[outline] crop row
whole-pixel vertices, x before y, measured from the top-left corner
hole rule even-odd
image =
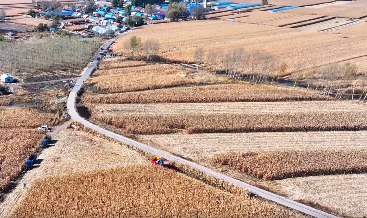
[[[134,115],[108,114],[110,115],[92,113],[92,118],[105,123],[124,130],[125,133],[140,134],[165,134],[184,130],[190,133],[206,133],[229,132],[261,132],[294,131],[319,131],[342,130],[358,130],[367,129],[367,112],[341,112],[329,113],[325,112],[323,113],[294,113],[272,114],[212,114],[190,115],[158,115],[154,116]]]
[[[207,185],[197,180],[188,177],[182,174],[175,173],[151,166],[134,166],[132,167],[97,171],[86,173],[71,174],[66,176],[52,177],[36,181],[31,187],[26,197],[15,210],[11,217],[15,218],[30,217],[72,217],[76,218],[97,217],[299,217],[303,215],[268,202],[260,200],[253,200],[245,196],[234,195]]]
[[[2,191],[9,183],[11,179],[19,174],[22,170],[26,160],[29,156],[31,154],[35,152],[39,146],[41,140],[45,134],[36,130],[24,129],[0,129],[0,133],[1,137],[0,142],[0,191]]]
[[[21,127],[30,128],[34,128],[38,126],[47,124],[48,125],[54,125],[58,123],[59,122],[59,118],[58,114],[46,113],[40,113],[33,109],[27,109],[22,108],[18,109],[7,109],[0,111],[0,128],[17,128]]]
[[[99,65],[99,69],[101,70],[105,70],[118,68],[122,68],[135,67],[147,65],[147,62],[142,61],[128,60],[120,60],[122,59],[116,60],[108,60],[104,59],[106,60],[101,61]]]
[[[253,85],[245,83],[241,84],[223,84],[189,87],[179,87],[168,89],[149,90],[138,92],[123,93],[103,94],[88,94],[83,97],[84,101],[92,103],[115,104],[138,103],[182,103],[195,102],[199,103],[210,102],[249,102],[284,101],[307,100],[325,100],[329,99],[328,97],[311,92],[297,89],[290,89],[279,87],[273,87],[265,85]]]
[[[202,73],[196,74],[191,70],[187,70],[181,67],[162,64],[163,65],[151,65],[135,68],[127,68],[108,70],[97,70],[90,82],[99,91],[114,93],[132,91],[138,91],[150,89],[155,89],[159,88],[172,87],[189,84],[199,84],[214,83],[220,80],[220,77],[207,73]]]
[[[363,173],[367,172],[367,158],[366,160],[367,151],[365,150],[334,151],[326,150],[315,150],[313,151],[287,151],[265,152],[230,153],[218,155],[212,158],[212,161],[217,164],[223,165],[227,165],[232,168],[252,175],[258,178],[266,180],[272,180],[296,177],[320,175],[335,174],[358,173]]]

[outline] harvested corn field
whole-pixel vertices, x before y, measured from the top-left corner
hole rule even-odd
[[[130,105],[114,105],[105,107],[101,104],[92,110],[92,118],[121,129],[130,134],[164,134],[178,132],[183,130],[189,133],[241,132],[265,132],[288,131],[310,131],[349,130],[358,130],[367,129],[367,112],[365,106],[361,104],[355,104],[348,102],[321,102],[295,102],[291,103],[285,102],[273,102],[265,103],[261,102],[239,103],[221,103],[163,104],[153,104],[143,105],[138,104]]]
[[[364,33],[356,34],[347,38],[337,34],[325,34],[316,32],[306,31],[298,29],[282,28],[272,26],[212,20],[198,21],[175,23],[170,23],[158,25],[150,25],[134,31],[134,35],[142,38],[142,42],[148,39],[154,39],[159,40],[162,36],[161,32],[165,32],[164,41],[160,41],[160,55],[166,58],[176,60],[191,62],[195,61],[193,55],[196,49],[203,48],[205,54],[213,52],[228,51],[234,48],[242,48],[249,52],[262,50],[277,58],[279,63],[286,62],[291,70],[298,68],[305,69],[315,66],[320,66],[345,60],[362,55],[366,54],[367,45]],[[266,12],[259,13],[259,17],[264,17],[263,21],[274,21],[270,16],[282,17],[283,19],[298,16],[302,13],[293,14],[289,13],[273,13]],[[123,46],[128,38],[120,38],[114,46],[114,51],[122,53],[126,53]],[[234,20],[246,19],[247,17]],[[254,18],[254,23],[258,20]],[[352,3],[345,5],[352,5]]]
[[[83,100],[88,103],[120,104],[133,103],[189,103],[220,102],[255,102],[278,101],[309,100],[326,100],[331,98],[318,94],[299,89],[292,89],[280,87],[264,85],[252,85],[248,83],[242,83],[240,84],[222,84],[202,86],[186,87],[179,87],[168,89],[150,90],[139,92],[108,94],[88,94],[83,97]]]
[[[367,173],[367,150],[335,151],[327,151],[323,150],[319,151],[315,151],[289,151],[267,152],[229,153],[216,156],[212,158],[213,163],[221,165],[226,165],[241,172],[248,173],[260,179],[269,180],[320,175],[356,173]]]
[[[196,161],[204,163],[208,161],[208,158],[225,153],[232,152],[251,152],[274,151],[299,151],[322,150],[330,151],[347,150],[352,150],[365,149],[365,143],[367,140],[367,131],[325,131],[323,132],[275,132],[253,133],[227,133],[195,134],[187,135],[179,134],[157,135],[140,135],[138,138],[150,145],[159,147],[173,153],[186,156]]]
[[[122,69],[104,70],[100,70],[96,72],[90,82],[95,88],[98,91],[113,93],[120,92],[137,91],[170,87],[191,84],[204,84],[221,82],[227,79],[223,77],[218,77],[212,74],[206,73],[196,73],[192,70],[188,70],[182,67],[162,64],[163,65],[151,65],[142,67]]]
[[[37,150],[41,141],[44,138],[45,134],[36,130],[26,129],[0,129],[0,187],[0,192],[7,187],[11,179],[17,176],[22,170],[25,164],[25,160],[33,153]]]
[[[144,66],[148,64],[147,62],[143,61],[135,61],[131,60],[115,59],[111,60],[107,59],[104,59],[100,62],[99,67],[100,70],[105,70],[119,68],[124,68],[133,67]]]
[[[320,176],[302,177],[280,180],[275,181],[279,186],[279,191],[295,200],[302,202],[313,202],[314,204],[318,204],[331,209],[344,217],[367,217],[367,174],[347,174],[345,175],[332,175]]]
[[[227,216],[232,217],[301,217],[303,215],[261,200],[252,200],[245,196],[236,196],[216,189],[186,176],[151,166],[137,166],[134,167],[74,174],[60,177],[53,177],[37,181],[33,184],[27,196],[15,211],[11,217],[17,218],[28,217],[48,217],[52,216],[59,217],[107,217],[112,215],[116,217],[219,217]]]
[[[246,114],[250,115],[263,114],[284,114],[288,113],[292,114],[297,113],[321,113],[352,112],[350,113],[359,112],[367,112],[367,108],[364,104],[346,101],[296,101],[291,103],[289,102],[234,102],[212,103],[178,103],[170,104],[172,103],[149,104],[113,104],[105,105],[103,104],[91,105],[93,113],[107,115],[113,115],[116,113],[122,113],[125,115],[172,115],[181,115],[230,114]]]

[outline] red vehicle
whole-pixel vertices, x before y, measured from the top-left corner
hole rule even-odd
[[[160,157],[156,156],[158,157],[155,158],[151,161],[153,165],[158,167],[159,166],[164,167],[162,168],[166,168],[173,172],[174,172],[178,171],[172,166],[171,165],[169,161],[165,161]]]

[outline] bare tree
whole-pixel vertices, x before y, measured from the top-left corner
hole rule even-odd
[[[150,58],[157,55],[159,51],[159,42],[157,40],[153,39],[147,39],[143,45],[144,51],[146,55],[148,61],[152,59]]]
[[[0,9],[0,22],[3,22],[5,20],[6,14],[4,10],[2,9]]]
[[[202,63],[204,56],[204,52],[202,48],[199,48],[195,50],[194,55],[195,60],[197,65],[197,73],[199,69],[199,65]]]
[[[141,38],[134,36],[133,36],[129,39],[131,40],[126,41],[124,45],[125,49],[128,50],[131,56],[132,57],[139,56],[142,49],[142,45]]]
[[[206,61],[211,70],[215,70],[216,72],[218,65],[218,52],[212,51],[210,52],[208,52],[206,56]]]

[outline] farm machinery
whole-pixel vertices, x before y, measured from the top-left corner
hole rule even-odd
[[[30,170],[32,169],[34,164],[35,164],[37,157],[37,155],[36,154],[32,154],[26,161],[25,170],[28,171],[26,170]]]
[[[43,139],[41,144],[41,148],[47,148],[51,140],[51,136],[46,135],[44,139]]]
[[[165,160],[164,160],[160,157],[158,156],[156,157],[151,161],[154,166],[161,167],[165,168],[171,171],[171,172],[175,172],[178,170],[176,169],[171,165],[169,161]]]

